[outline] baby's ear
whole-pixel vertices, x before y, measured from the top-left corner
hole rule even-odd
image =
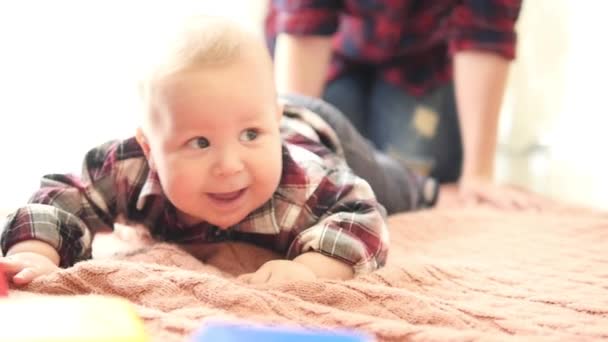
[[[135,138],[142,149],[145,156],[151,169],[155,169],[153,159],[150,152],[151,150],[150,145],[148,139],[145,134],[141,127],[137,127]]]

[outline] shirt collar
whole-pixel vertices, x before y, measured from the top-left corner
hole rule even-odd
[[[164,196],[164,195],[157,172],[151,169],[149,169],[145,180],[137,200],[136,206],[138,210],[143,210],[146,203],[147,198],[153,196]]]

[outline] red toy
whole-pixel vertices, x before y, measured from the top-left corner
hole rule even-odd
[[[8,284],[3,267],[0,264],[0,297],[7,297],[8,295]]]

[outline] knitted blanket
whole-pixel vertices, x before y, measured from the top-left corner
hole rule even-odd
[[[575,341],[608,339],[608,213],[551,204],[537,211],[503,211],[482,207],[447,206],[438,209],[397,215],[390,218],[391,250],[387,266],[377,272],[348,281],[331,281],[323,280],[272,285],[249,285],[237,282],[234,275],[255,270],[261,263],[277,256],[256,247],[239,243],[181,247],[164,243],[155,244],[116,257],[95,259],[37,280],[27,288],[13,291],[12,296],[101,294],[122,296],[132,301],[153,341],[187,341],[190,334],[208,319],[292,325],[315,328],[341,327],[370,333],[379,341],[453,341],[568,340]]]

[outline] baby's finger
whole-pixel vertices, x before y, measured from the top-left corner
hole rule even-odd
[[[271,272],[263,271],[260,271],[253,273],[251,278],[249,281],[250,284],[260,284],[267,283],[271,275]]]
[[[250,283],[251,279],[253,274],[251,273],[247,273],[249,274],[243,274],[237,277],[237,280],[241,281],[245,283]]]
[[[267,283],[272,284],[283,283],[289,281],[289,277],[286,276],[282,274],[273,273],[264,281]]]
[[[24,285],[29,283],[35,278],[39,275],[35,271],[35,270],[31,268],[25,268],[16,274],[13,278],[13,283],[16,285]]]
[[[25,267],[24,263],[21,261],[13,259],[9,257],[4,257],[6,258],[0,258],[0,265],[2,265],[2,268],[6,275],[10,277],[23,270]]]

